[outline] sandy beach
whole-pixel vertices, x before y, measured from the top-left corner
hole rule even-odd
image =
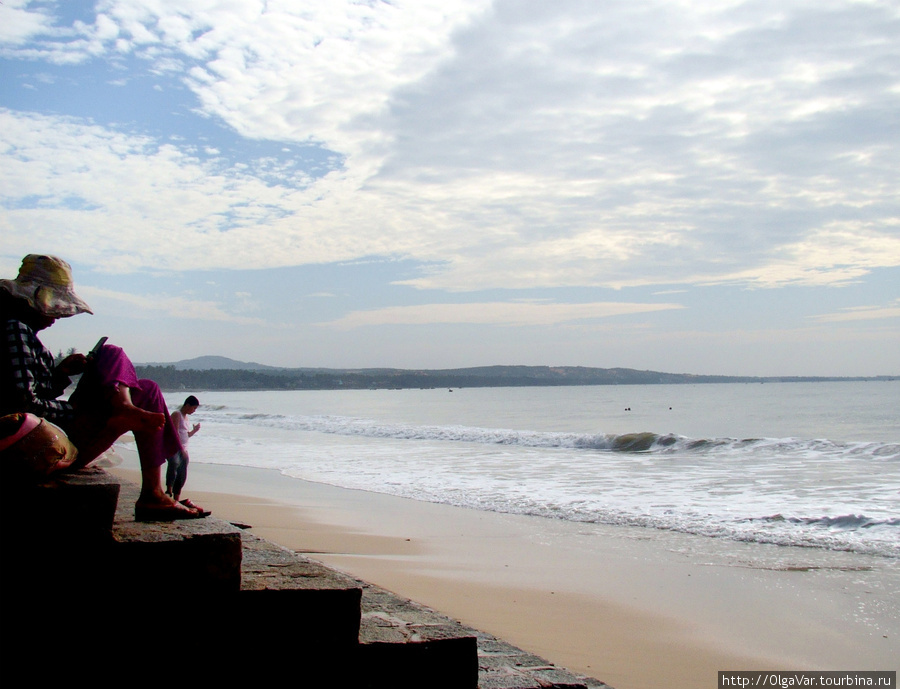
[[[619,689],[639,689],[715,687],[718,671],[755,669],[894,670],[900,653],[900,597],[896,564],[880,558],[807,549],[760,546],[630,527],[614,527],[477,511],[290,479],[275,471],[194,463],[186,494],[221,518],[251,524],[254,533],[432,607],[544,657],[554,663],[598,678]],[[122,465],[112,470],[137,482],[136,455],[125,445]]]

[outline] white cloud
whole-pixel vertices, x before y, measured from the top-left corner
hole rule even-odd
[[[102,0],[94,25],[74,25],[66,41],[56,41],[41,14],[23,37],[44,30],[43,42],[21,48],[20,56],[66,62],[123,50],[149,60],[153,70],[182,74],[203,109],[250,139],[317,141],[345,157],[345,167],[320,179],[272,187],[236,167],[224,171],[158,142],[56,117],[3,112],[4,162],[0,176],[8,205],[4,232],[15,236],[8,252],[26,252],[36,239],[72,247],[82,261],[136,268],[249,268],[349,260],[367,256],[400,256],[427,262],[432,270],[404,284],[446,290],[739,282],[752,285],[841,284],[859,279],[874,267],[900,265],[897,236],[900,165],[895,115],[900,104],[900,53],[895,40],[900,8],[889,2],[717,2],[540,2],[521,0],[374,3]]]
[[[792,284],[811,285],[840,285],[859,281],[873,268],[900,266],[900,218],[887,220],[882,227],[874,228],[865,223],[831,223],[801,241],[780,247],[776,256],[762,268],[722,275],[712,280],[696,279],[697,284],[720,284],[729,282],[771,288]]]
[[[844,322],[891,319],[900,318],[900,300],[896,300],[894,303],[888,306],[862,306],[847,308],[834,313],[827,314],[823,314],[811,317],[814,320],[825,323],[832,322]]]
[[[209,301],[188,299],[180,296],[154,295],[144,294],[140,295],[88,286],[78,288],[78,294],[92,305],[96,302],[107,302],[107,311],[111,316],[116,314],[116,305],[125,306],[128,317],[154,319],[162,316],[198,322],[218,321],[242,325],[258,326],[264,323],[263,319],[238,316],[225,310],[221,304]]]
[[[377,309],[366,311],[354,311],[341,318],[326,324],[342,328],[352,328],[377,325],[474,324],[509,326],[546,326],[625,315],[684,308],[677,304],[649,304],[613,302],[570,304],[490,302],[477,303],[428,304]]]
[[[404,249],[402,238],[383,234],[377,218],[377,204],[355,209],[347,202],[357,185],[337,172],[300,189],[269,185],[236,169],[219,171],[214,164],[201,162],[170,145],[159,146],[150,138],[130,136],[68,119],[0,110],[0,145],[5,163],[0,168],[0,199],[8,209],[0,218],[7,255],[23,255],[39,244],[81,261],[124,273],[134,269],[246,268],[346,260],[368,254],[387,254]]]
[[[27,0],[5,0],[0,6],[0,46],[19,45],[24,44],[36,35],[45,34],[52,31],[53,21],[53,16],[44,10],[32,11],[27,10]]]
[[[489,7],[489,0],[456,0],[452,3],[425,0],[364,3],[321,0],[301,3],[270,1],[194,0],[189,3],[173,0],[103,0],[94,26],[83,28],[89,39],[75,46],[55,48],[94,54],[102,46],[148,58],[161,70],[170,70],[182,60],[198,63],[184,76],[208,114],[218,116],[245,136],[292,141],[316,140],[352,155],[358,141],[366,140],[369,146],[380,146],[380,133],[373,129],[366,133],[354,121],[377,114],[386,107],[395,88],[416,81],[452,54],[451,33]]]

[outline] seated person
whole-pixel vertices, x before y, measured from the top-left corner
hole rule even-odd
[[[167,457],[182,449],[159,388],[153,381],[137,378],[133,365],[121,348],[104,344],[90,360],[82,354],[72,354],[54,366],[53,357],[36,336],[38,332],[51,326],[57,319],[93,311],[74,293],[70,266],[58,257],[31,254],[25,257],[16,280],[0,280],[0,313],[3,325],[3,344],[0,353],[0,415],[27,412],[44,418],[62,428],[79,452],[72,469],[81,468],[106,451],[119,436],[128,431],[134,432],[140,460],[142,477],[141,493],[135,507],[135,518],[140,521],[198,518],[208,513],[179,504],[163,492],[159,470]],[[69,384],[71,375],[84,374],[69,401],[57,399]]]

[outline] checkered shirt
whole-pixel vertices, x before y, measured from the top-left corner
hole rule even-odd
[[[29,412],[55,423],[70,421],[74,415],[72,406],[69,402],[56,399],[70,383],[70,378],[55,370],[53,356],[43,345],[29,326],[12,318],[5,323],[0,365],[0,413],[5,414],[20,412]]]

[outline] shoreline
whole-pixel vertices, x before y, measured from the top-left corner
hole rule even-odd
[[[215,516],[252,525],[254,533],[440,611],[574,671],[594,676],[618,689],[715,686],[719,670],[865,669],[886,670],[900,653],[900,610],[896,564],[864,556],[737,543],[638,528],[580,524],[516,515],[490,513],[329,486],[286,477],[274,470],[194,463],[185,494],[212,511]],[[121,447],[122,465],[112,471],[139,482],[135,452]]]

